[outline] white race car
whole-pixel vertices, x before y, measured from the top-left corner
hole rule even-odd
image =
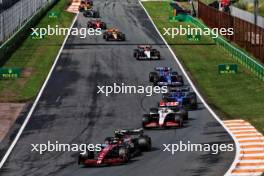
[[[163,128],[170,127],[177,127],[181,128],[183,125],[183,121],[188,119],[188,112],[185,110],[177,106],[172,107],[168,107],[164,106],[164,107],[155,108],[151,108],[149,114],[145,114],[143,118],[142,123],[143,128],[150,128],[165,127]]]
[[[158,50],[154,49],[149,45],[139,45],[137,49],[134,49],[134,57],[139,60],[159,60],[160,58],[160,52]]]

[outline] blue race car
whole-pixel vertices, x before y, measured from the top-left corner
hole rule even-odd
[[[176,92],[171,92],[164,94],[163,95],[162,102],[176,102],[181,106],[187,109],[191,109],[193,110],[197,109],[198,105],[197,104],[197,97],[195,93],[196,92],[188,91],[174,91]]]
[[[176,72],[174,71],[169,67],[156,67],[155,70],[155,72],[150,72],[149,77],[149,81],[153,83],[156,86],[166,86],[170,87],[171,86],[173,87],[180,86],[184,85],[183,78],[183,77]]]

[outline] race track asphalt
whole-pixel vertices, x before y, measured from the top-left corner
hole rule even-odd
[[[77,36],[70,36],[63,50],[55,69],[41,98],[25,130],[6,163],[0,172],[0,176],[133,176],[222,176],[230,166],[235,156],[235,152],[221,152],[217,155],[213,155],[207,152],[178,152],[174,155],[162,151],[162,144],[172,144],[180,141],[201,144],[206,143],[210,144],[233,143],[232,139],[222,127],[205,108],[200,102],[198,110],[190,112],[190,120],[183,129],[155,130],[145,131],[152,138],[153,144],[153,150],[133,159],[129,164],[110,167],[90,168],[84,168],[77,165],[77,152],[47,152],[42,155],[31,151],[31,144],[41,144],[49,141],[72,144],[91,143],[101,143],[106,136],[111,136],[115,128],[140,128],[142,116],[148,108],[156,106],[157,102],[161,98],[160,94],[147,97],[141,94],[117,94],[107,97],[102,94],[97,94],[97,85],[110,85],[114,83],[130,85],[151,85],[148,81],[148,74],[156,66],[168,66],[172,67],[180,72],[175,60],[149,20],[137,0],[114,0],[108,1],[98,0],[93,3],[100,10],[103,21],[107,23],[108,27],[117,27],[126,34],[127,42],[105,42],[101,36],[90,36],[85,39],[81,39]],[[138,61],[133,58],[133,50],[138,44],[152,44],[161,52],[162,60],[158,61]],[[79,14],[75,27],[85,27],[88,19]]]

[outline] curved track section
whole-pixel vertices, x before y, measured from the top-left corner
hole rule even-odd
[[[145,153],[141,156],[133,159],[129,164],[111,167],[89,168],[82,168],[77,165],[77,153],[71,152],[51,152],[40,155],[31,151],[31,144],[44,143],[48,141],[64,143],[99,143],[117,128],[136,128],[141,126],[142,115],[149,108],[155,106],[162,96],[156,95],[149,97],[138,94],[118,94],[107,97],[103,95],[97,94],[97,85],[111,85],[115,83],[131,85],[148,85],[148,74],[155,66],[169,66],[179,70],[175,60],[149,20],[137,0],[113,0],[109,1],[97,0],[94,6],[99,8],[102,18],[109,27],[115,26],[125,33],[128,40],[124,42],[105,42],[101,36],[91,36],[86,39],[70,36],[68,40],[45,90],[26,128],[1,172],[0,176],[12,176],[16,175],[25,176],[88,176],[157,176],[164,175],[168,176],[177,175],[184,176],[197,175],[223,175],[233,162],[235,152],[224,152],[214,155],[202,152],[177,152],[174,156],[167,152],[162,152],[162,144],[179,143],[180,140],[184,142],[213,144],[214,143],[233,143],[232,139],[223,128],[200,103],[199,110],[190,112],[190,120],[183,129],[161,130],[153,130],[145,132],[153,139],[153,151]],[[159,61],[136,61],[133,57],[133,50],[137,44],[146,44],[146,43],[154,45],[161,52],[163,59]],[[88,19],[79,14],[75,27],[85,27]]]

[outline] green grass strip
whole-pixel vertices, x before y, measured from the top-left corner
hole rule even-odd
[[[26,69],[27,75],[20,78],[11,80],[0,80],[0,102],[23,102],[32,100],[36,96],[44,81],[56,57],[65,37],[66,36],[57,36],[48,36],[43,39],[39,40],[35,40],[28,36],[28,37],[17,50],[13,53],[11,57],[2,67],[14,67]],[[46,27],[49,25],[54,28],[57,24],[60,27],[70,27],[74,14],[69,13],[64,10],[68,3],[68,0],[61,0],[48,12],[54,12],[58,13],[58,18],[49,18],[48,14],[40,20],[39,24],[34,28]]]

